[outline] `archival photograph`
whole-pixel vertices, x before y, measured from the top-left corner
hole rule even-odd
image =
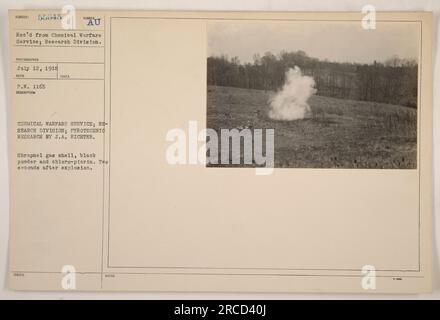
[[[415,22],[388,21],[376,23],[375,29],[364,29],[361,22],[347,21],[220,21],[208,23],[207,94],[207,127],[212,131],[207,137],[207,142],[213,139],[212,132],[217,133],[220,149],[207,151],[208,160],[207,167],[258,167],[261,163],[258,158],[273,152],[273,168],[324,168],[417,169],[418,97],[418,76],[420,49],[420,25]]]

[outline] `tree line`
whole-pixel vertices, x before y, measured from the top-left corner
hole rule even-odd
[[[313,77],[315,81],[318,95],[347,99],[371,101],[403,105],[411,107],[417,107],[418,68],[417,61],[410,59],[402,59],[397,56],[393,56],[383,62],[374,62],[370,64],[333,62],[310,57],[303,51],[282,52],[277,55],[268,52],[261,56],[255,53],[252,63],[241,63],[237,57],[230,58],[225,55],[208,57],[207,64],[207,81],[208,85],[226,86],[273,91],[280,89],[284,83],[284,76],[287,69],[296,66],[300,67],[303,73]]]

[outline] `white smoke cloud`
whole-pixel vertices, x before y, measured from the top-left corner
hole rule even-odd
[[[295,65],[294,69],[290,68],[285,75],[285,82],[282,89],[275,94],[269,101],[270,104],[269,117],[275,120],[290,120],[303,119],[310,111],[310,107],[307,102],[312,95],[316,93],[315,82],[312,77],[302,75],[300,68]]]

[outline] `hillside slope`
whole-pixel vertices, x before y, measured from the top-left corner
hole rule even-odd
[[[259,90],[209,86],[207,102],[207,127],[217,130],[248,127],[253,128],[275,128],[275,167],[316,168],[417,168],[417,109],[380,103],[347,100],[318,96],[313,96],[309,101],[313,113],[307,118],[302,120],[288,121],[275,121],[266,116],[269,109],[268,101],[272,93]]]

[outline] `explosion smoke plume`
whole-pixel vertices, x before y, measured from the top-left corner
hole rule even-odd
[[[285,75],[285,82],[281,90],[276,93],[269,101],[270,104],[269,117],[275,120],[296,120],[305,118],[310,112],[310,107],[307,102],[312,95],[316,93],[315,82],[312,77],[302,75],[300,68],[295,65],[294,69],[290,68]]]

